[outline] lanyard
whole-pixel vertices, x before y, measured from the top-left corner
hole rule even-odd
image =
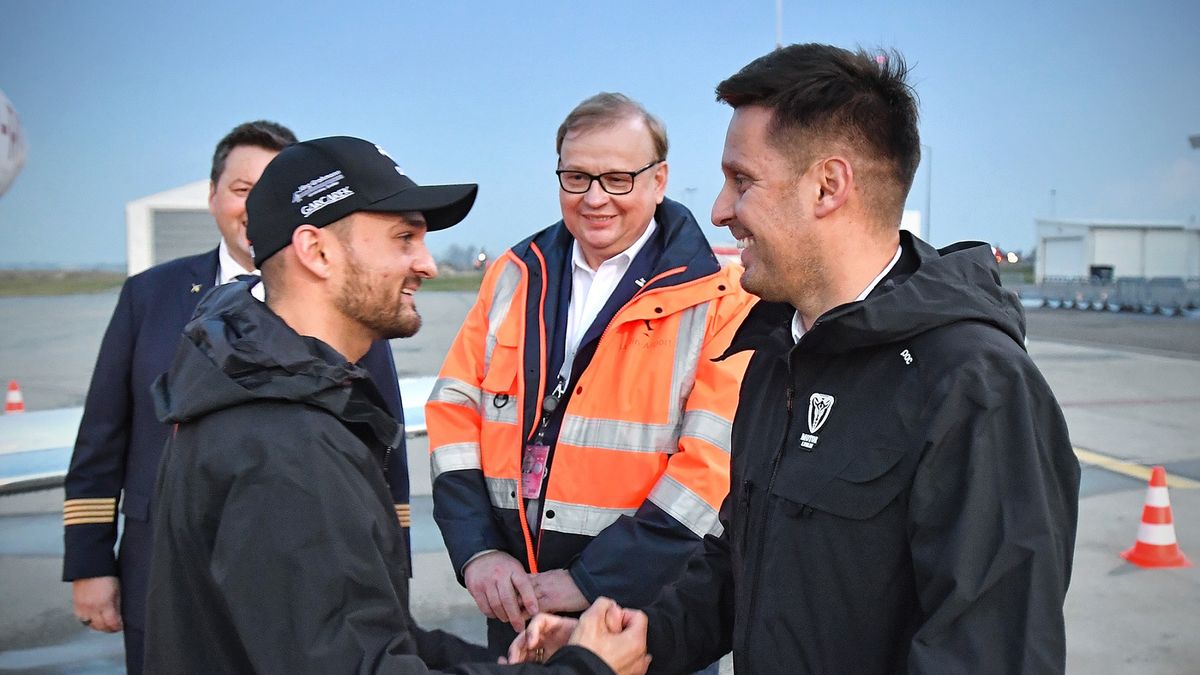
[[[558,408],[567,391],[570,380],[571,372],[577,348],[572,348],[566,353],[554,388],[542,401],[542,413],[534,443],[544,444],[546,431],[555,412]]]

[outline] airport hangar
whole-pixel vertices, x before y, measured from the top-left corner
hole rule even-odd
[[[219,238],[212,216],[208,210],[209,180],[203,179],[126,203],[127,274],[131,276],[162,262],[212,250]]]
[[[1038,219],[1036,223],[1037,249],[1035,280],[1040,283],[1047,279],[1094,279],[1108,282],[1119,277],[1138,277],[1147,279],[1160,277],[1193,278],[1200,277],[1200,226],[1173,221],[1062,220]]]

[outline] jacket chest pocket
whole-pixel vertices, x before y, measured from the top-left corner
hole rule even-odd
[[[521,368],[521,356],[518,343],[520,338],[510,326],[506,325],[500,328],[495,337],[495,342],[489,346],[484,375],[480,384],[485,393],[506,394],[508,398],[515,396],[517,389],[517,376]]]
[[[908,483],[904,451],[886,447],[869,447],[861,450],[844,466],[835,468],[832,476],[815,468],[810,472],[804,472],[802,466],[793,466],[789,473],[800,474],[795,480],[777,480],[773,493],[782,498],[782,509],[785,514],[798,518],[809,518],[824,514],[855,521],[868,520],[878,515],[903,492]]]

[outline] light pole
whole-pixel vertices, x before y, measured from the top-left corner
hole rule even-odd
[[[927,171],[925,209],[924,240],[932,245],[931,230],[931,204],[932,182],[932,161],[933,151],[932,146],[921,142],[921,147],[925,152],[921,158],[926,165]]]
[[[776,49],[782,49],[782,32],[783,10],[783,0],[776,0]]]
[[[693,198],[697,190],[697,187],[686,187],[683,189],[684,195],[684,202],[688,209],[694,212],[695,206],[693,202]]]

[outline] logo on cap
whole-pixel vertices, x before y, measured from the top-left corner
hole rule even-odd
[[[313,196],[338,185],[344,178],[343,174],[341,170],[336,171],[323,175],[297,187],[292,196],[292,204],[298,204],[307,197]]]
[[[322,196],[307,204],[300,209],[301,214],[306,217],[327,206],[347,198],[355,194],[353,190],[349,187],[345,187],[323,196]]]

